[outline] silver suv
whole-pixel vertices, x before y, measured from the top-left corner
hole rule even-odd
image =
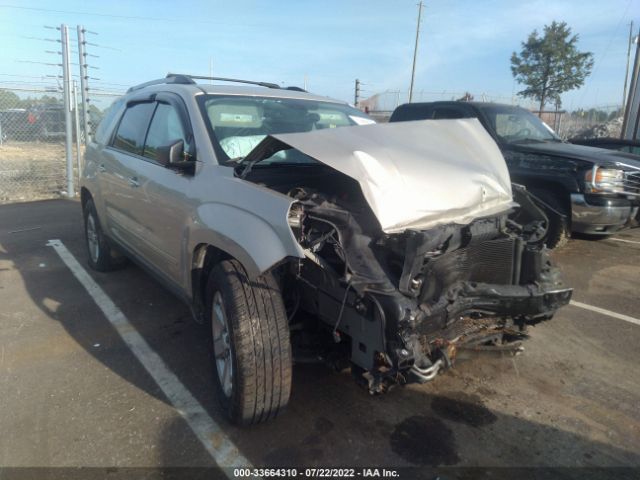
[[[468,347],[517,351],[528,325],[548,318],[571,298],[571,290],[563,286],[542,245],[548,220],[524,188],[511,184],[506,166],[497,146],[476,120],[447,120],[378,125],[360,111],[344,103],[306,93],[300,89],[257,82],[252,87],[197,84],[193,76],[173,75],[132,88],[109,109],[87,150],[81,194],[90,267],[100,271],[114,270],[127,256],[146,268],[189,305],[196,320],[210,325],[217,393],[231,420],[242,425],[261,422],[279,415],[290,398],[292,363],[295,359],[318,359],[337,368],[351,367],[352,374],[372,393],[381,393],[394,384],[429,381],[454,362],[456,351]]]

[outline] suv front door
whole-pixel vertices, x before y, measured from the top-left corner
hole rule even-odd
[[[163,165],[158,160],[158,150],[181,140],[184,145],[185,159],[192,159],[195,148],[191,126],[185,105],[177,95],[170,93],[161,93],[156,96],[156,106],[146,136],[142,156],[136,160],[136,177],[139,185],[136,189],[136,201],[131,207],[137,220],[141,238],[142,256],[173,283],[182,285],[186,279],[181,278],[180,260],[182,248],[185,243],[186,225],[189,218],[189,201],[187,193],[194,176],[182,170],[178,171]]]

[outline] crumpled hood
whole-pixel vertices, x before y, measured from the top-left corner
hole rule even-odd
[[[503,156],[496,144],[477,119],[431,120],[368,125],[319,130],[303,133],[272,135],[278,142],[273,142],[268,136],[244,160],[255,161],[270,156],[276,150],[291,147],[357,180],[368,203],[385,233],[395,233],[410,229],[426,229],[447,223],[467,224],[479,217],[492,215],[506,210],[513,206],[510,178]],[[270,145],[280,142],[285,145]]]

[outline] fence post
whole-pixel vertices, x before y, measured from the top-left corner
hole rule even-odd
[[[88,82],[87,57],[85,48],[86,44],[85,37],[85,30],[83,26],[79,25],[77,27],[77,36],[79,60],[80,84],[83,115],[84,142],[86,146],[90,141],[90,136],[91,134],[89,125],[90,121],[89,117]]]
[[[67,181],[67,195],[70,199],[75,197],[73,168],[72,147],[72,129],[71,108],[70,67],[68,30],[67,25],[62,24],[60,28],[61,32],[61,41],[63,64],[63,81],[65,121],[65,145],[66,159]]]
[[[81,143],[80,136],[81,132],[80,127],[78,107],[77,94],[77,83],[74,79],[73,84],[73,98],[74,124],[76,136],[75,142],[76,150],[76,156],[78,176],[78,187],[80,184],[80,180],[82,172],[81,157]]]

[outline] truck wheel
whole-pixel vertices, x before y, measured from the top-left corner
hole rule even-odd
[[[110,245],[102,230],[95,207],[93,200],[89,199],[85,204],[83,209],[85,229],[85,238],[88,254],[88,263],[92,269],[102,272],[112,271],[124,265],[125,259],[114,251]]]
[[[555,193],[545,190],[541,190],[531,189],[531,192],[555,210],[563,214],[564,218],[554,212],[542,207],[549,220],[549,226],[547,235],[544,241],[548,248],[552,249],[561,247],[567,244],[571,237],[570,222],[570,212],[567,207]]]
[[[232,423],[244,425],[260,423],[273,418],[283,411],[289,400],[292,374],[291,349],[287,318],[279,286],[271,274],[264,275],[253,281],[249,280],[243,266],[235,260],[225,260],[214,267],[210,274],[207,287],[207,316],[210,320],[213,343],[214,379],[220,401]]]

